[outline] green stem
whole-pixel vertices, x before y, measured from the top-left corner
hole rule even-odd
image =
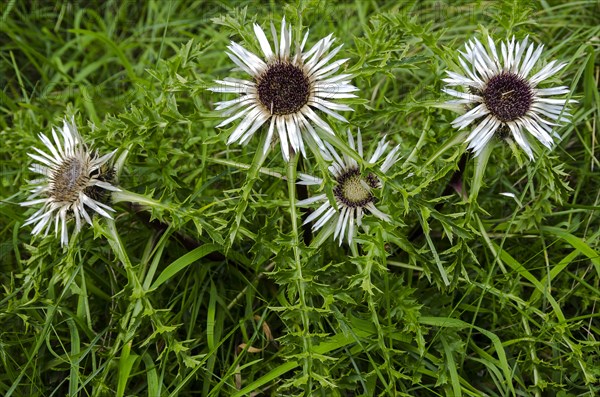
[[[480,189],[483,183],[483,178],[487,164],[493,148],[493,144],[488,143],[483,149],[480,153],[475,159],[475,170],[471,187],[471,191],[469,197],[469,202],[475,202],[477,198]]]
[[[106,228],[103,228],[102,233],[107,239],[114,253],[121,263],[127,274],[128,283],[131,287],[132,291],[129,305],[125,314],[122,318],[120,324],[121,329],[108,356],[116,358],[120,349],[122,355],[118,358],[119,362],[118,366],[119,378],[116,396],[123,396],[128,378],[133,365],[138,356],[131,353],[132,342],[139,324],[137,320],[142,311],[143,307],[144,291],[130,259],[127,254],[124,246],[116,228],[115,221],[109,218],[106,222]],[[105,372],[101,381],[105,382],[108,372]],[[93,395],[98,395],[101,391],[100,387]]]
[[[483,178],[488,161],[492,151],[493,145],[492,143],[488,143],[483,149],[480,153],[475,159],[475,169],[468,199],[468,207],[466,217],[466,219],[470,220],[473,214],[473,211],[478,207],[477,203],[477,199],[478,195],[480,189],[483,184]]]
[[[294,278],[299,297],[301,315],[303,330],[303,348],[306,355],[304,359],[303,371],[307,379],[307,386],[305,390],[309,393],[312,389],[312,380],[311,376],[312,370],[312,343],[310,337],[310,323],[307,312],[308,308],[306,303],[305,292],[305,284],[303,276],[299,243],[298,226],[297,220],[298,216],[296,208],[296,184],[295,186],[298,158],[297,154],[292,152],[288,163],[287,172],[287,176],[289,200],[289,206],[292,225],[292,244],[294,256],[294,264],[296,274]]]
[[[238,162],[231,160],[214,158],[210,158],[206,160],[206,161],[231,167],[233,167],[245,170],[249,170],[253,165]],[[260,173],[281,179],[285,179],[285,176],[280,173],[269,168],[264,167],[260,167],[259,170]]]
[[[170,210],[169,206],[158,201],[143,195],[124,190],[112,193],[112,203],[129,202],[134,203],[145,206],[168,210]]]
[[[452,138],[448,140],[440,146],[439,146],[438,150],[434,153],[420,169],[424,170],[430,165],[445,152],[452,147],[456,145],[464,143],[464,142],[468,135],[467,132],[463,132],[457,134]]]
[[[235,218],[233,224],[231,225],[229,237],[229,245],[230,247],[233,243],[240,227],[242,218],[247,207],[249,197],[253,186],[258,177],[260,171],[268,153],[271,150],[262,150],[265,146],[268,134],[263,131],[260,141],[255,153],[252,163],[250,167],[243,187],[242,188],[242,193],[238,204],[235,210]]]

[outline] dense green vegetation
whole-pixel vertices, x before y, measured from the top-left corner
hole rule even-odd
[[[600,185],[599,142],[600,10],[596,1],[556,2],[354,1],[302,1],[285,5],[232,1],[59,1],[8,1],[0,7],[0,287],[0,394],[4,396],[247,396],[251,395],[380,396],[591,396],[600,394],[599,298],[600,286]],[[295,202],[332,189],[295,185],[299,172],[329,179],[326,163],[311,152],[285,163],[276,141],[261,166],[259,153],[268,122],[246,146],[225,143],[237,124],[216,129],[223,117],[214,104],[235,96],[208,91],[217,79],[242,76],[225,52],[230,39],[261,55],[252,24],[259,23],[271,41],[270,22],[278,28],[284,15],[296,36],[310,28],[307,48],[331,33],[343,47],[334,60],[348,58],[340,73],[350,73],[359,98],[343,101],[355,110],[343,113],[349,126],[322,113],[339,137],[340,150],[348,152],[346,129],[361,130],[366,152],[370,154],[383,136],[400,148],[401,159],[386,173],[364,163],[362,169],[377,174],[384,186],[375,192],[377,206],[392,218],[389,223],[368,214],[350,247],[302,224],[310,212]],[[568,63],[548,84],[571,88],[571,121],[555,129],[562,138],[553,151],[540,149],[531,163],[519,148],[495,138],[489,159],[475,158],[451,123],[458,115],[444,103],[452,98],[441,91],[447,70],[461,71],[458,57],[468,40],[488,35],[499,42],[513,36],[546,45],[540,61]],[[47,134],[72,115],[85,141],[102,155],[116,149],[116,183],[123,191],[113,197],[114,221],[98,216],[63,248],[52,232],[46,237],[31,236],[32,226],[21,227],[34,210],[18,205],[27,199],[32,147],[43,148],[37,133]]]

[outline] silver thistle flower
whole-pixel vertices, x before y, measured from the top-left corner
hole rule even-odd
[[[72,217],[76,218],[74,236],[81,230],[82,217],[88,224],[92,224],[91,217],[85,207],[107,218],[111,218],[110,212],[114,211],[111,207],[101,202],[104,191],[120,191],[109,182],[112,171],[106,165],[116,151],[112,152],[100,157],[95,153],[90,152],[83,143],[74,123],[69,123],[65,120],[62,129],[59,129],[61,140],[53,127],[52,132],[52,140],[40,133],[39,137],[47,151],[33,147],[34,153],[27,154],[37,162],[30,166],[31,171],[41,175],[41,178],[31,181],[30,195],[27,201],[21,203],[22,206],[32,206],[43,205],[27,219],[23,226],[34,224],[32,235],[42,234],[47,235],[53,223],[56,236],[60,232],[61,245],[65,246],[68,242],[67,220]]]
[[[284,160],[288,162],[290,155],[290,147],[295,152],[301,152],[305,157],[305,150],[302,132],[307,131],[320,148],[323,144],[312,124],[327,133],[335,134],[328,123],[319,116],[315,110],[321,111],[343,122],[348,121],[336,111],[352,111],[349,106],[333,102],[330,100],[357,97],[352,93],[359,89],[350,84],[350,74],[334,75],[348,59],[343,59],[330,63],[331,59],[340,51],[342,44],[328,53],[335,39],[331,34],[320,40],[308,51],[303,52],[308,36],[307,31],[295,55],[291,55],[292,35],[292,27],[286,27],[285,17],[281,24],[281,32],[279,41],[274,25],[270,24],[274,45],[274,51],[260,25],[254,24],[254,31],[264,56],[263,60],[237,43],[231,42],[227,55],[243,71],[251,76],[252,80],[229,78],[215,81],[219,85],[208,89],[215,92],[240,94],[238,98],[229,101],[217,102],[216,110],[223,110],[223,115],[228,117],[216,127],[224,127],[242,117],[242,121],[228,138],[227,145],[236,142],[245,145],[263,124],[270,120],[268,134],[265,145],[262,149],[264,154],[268,150],[276,128]]]
[[[321,194],[298,202],[298,206],[305,206],[317,202],[322,202],[321,206],[305,219],[304,225],[316,220],[312,227],[313,232],[319,229],[329,222],[335,223],[334,234],[334,240],[339,240],[340,246],[345,236],[349,245],[351,244],[355,231],[355,224],[360,227],[366,210],[385,222],[389,222],[391,218],[376,207],[372,190],[381,187],[381,182],[378,177],[370,173],[365,176],[361,174],[359,164],[351,157],[345,154],[341,158],[330,144],[326,142],[322,154],[325,159],[333,163],[328,167],[336,183],[333,192],[338,210],[333,206],[325,194]],[[381,172],[385,173],[399,160],[399,144],[389,152],[380,167]],[[347,130],[349,146],[363,158],[363,146],[361,133],[358,129],[356,146],[351,131]],[[375,151],[367,163],[375,163],[381,158],[389,146],[384,137],[378,144]],[[320,178],[304,174],[299,174],[300,180],[297,184],[306,185],[321,185],[324,181]]]
[[[448,85],[443,91],[459,99],[449,102],[467,105],[470,110],[453,121],[453,127],[463,129],[479,119],[483,118],[467,137],[468,148],[474,151],[477,156],[493,137],[495,133],[512,137],[527,154],[530,159],[534,158],[527,132],[546,147],[552,149],[555,138],[561,139],[554,129],[561,122],[568,121],[570,115],[565,109],[566,102],[576,102],[565,99],[548,98],[554,95],[561,95],[569,93],[569,88],[565,86],[538,89],[538,85],[565,67],[566,63],[551,61],[532,75],[543,50],[543,44],[536,47],[532,44],[528,45],[528,36],[520,42],[515,42],[515,38],[500,44],[502,60],[499,56],[493,40],[488,36],[488,50],[477,39],[467,42],[459,60],[465,75],[448,71],[448,78],[443,79]],[[466,91],[459,91],[449,87],[462,86]]]

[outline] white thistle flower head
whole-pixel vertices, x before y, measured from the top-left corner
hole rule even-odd
[[[381,188],[381,181],[377,176],[371,173],[363,175],[360,170],[360,166],[355,159],[345,154],[341,158],[331,145],[325,142],[326,149],[322,151],[323,158],[333,163],[328,168],[335,180],[336,186],[332,189],[338,210],[332,205],[324,193],[298,202],[299,207],[322,201],[321,206],[305,219],[304,224],[317,220],[312,227],[313,232],[319,229],[329,222],[335,223],[334,240],[339,240],[340,246],[345,237],[350,245],[355,233],[356,226],[361,226],[365,210],[386,222],[390,222],[390,217],[375,206],[375,198],[371,190]],[[389,152],[380,167],[381,173],[385,173],[399,160],[399,144]],[[351,131],[347,130],[349,146],[363,158],[363,144],[360,130],[358,129],[356,146]],[[389,145],[384,136],[377,146],[375,151],[367,163],[375,163],[383,156]],[[298,185],[322,185],[323,179],[300,173]]]
[[[462,129],[479,119],[483,118],[472,130],[466,140],[469,144],[468,148],[474,151],[477,156],[496,134],[501,137],[512,137],[532,161],[534,157],[529,137],[535,138],[547,148],[552,149],[554,144],[554,138],[561,139],[554,129],[560,122],[569,121],[570,114],[565,110],[565,106],[576,101],[562,98],[550,98],[551,96],[567,94],[571,91],[565,86],[538,89],[539,85],[565,67],[566,63],[550,62],[541,68],[536,66],[543,50],[543,45],[528,44],[528,36],[520,42],[515,42],[515,37],[500,44],[501,59],[491,37],[487,36],[488,46],[487,50],[477,38],[467,43],[459,59],[464,75],[448,70],[448,78],[443,79],[447,86],[443,91],[459,99],[453,100],[448,103],[467,105],[469,110],[452,122],[453,127]],[[462,92],[449,87],[455,86],[463,87]]]
[[[52,140],[40,133],[39,137],[47,150],[47,152],[34,147],[35,153],[27,153],[35,162],[28,168],[33,172],[43,176],[30,182],[30,195],[27,201],[21,203],[22,206],[43,206],[27,219],[23,226],[34,224],[32,235],[42,234],[47,235],[53,223],[56,236],[60,232],[61,245],[65,246],[68,242],[67,222],[71,217],[75,218],[74,236],[80,231],[82,218],[89,224],[93,224],[87,208],[107,218],[112,218],[109,212],[115,211],[103,202],[106,191],[120,191],[111,182],[113,171],[107,164],[116,150],[101,157],[89,151],[83,143],[74,123],[69,123],[65,120],[62,129],[59,129],[61,140],[53,127],[52,132]]]
[[[284,160],[288,162],[290,155],[290,147],[295,153],[300,152],[306,157],[302,133],[307,132],[322,149],[322,142],[313,126],[330,134],[335,134],[328,123],[315,112],[319,110],[342,122],[348,121],[336,111],[353,111],[349,106],[331,101],[341,99],[357,97],[352,93],[359,89],[350,84],[351,74],[335,74],[348,59],[343,59],[329,63],[342,47],[341,45],[328,52],[335,40],[331,34],[320,40],[309,51],[303,51],[308,38],[308,31],[300,44],[296,43],[296,55],[291,55],[292,37],[292,27],[287,25],[283,17],[279,39],[273,22],[271,28],[274,47],[271,46],[263,30],[258,24],[254,24],[254,31],[265,59],[263,59],[233,41],[228,47],[227,55],[241,70],[251,76],[251,80],[228,78],[216,80],[217,86],[208,89],[214,92],[239,94],[239,98],[216,103],[216,110],[222,110],[226,119],[216,127],[220,128],[237,120],[242,119],[228,139],[227,144],[237,142],[242,145],[246,144],[263,124],[270,120],[265,146],[261,149],[265,155],[271,143],[276,128]]]

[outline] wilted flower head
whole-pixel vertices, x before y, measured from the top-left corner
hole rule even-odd
[[[110,212],[114,212],[112,208],[102,202],[106,191],[120,191],[110,183],[114,171],[107,164],[115,152],[109,153],[101,157],[89,151],[83,143],[74,123],[69,123],[65,120],[62,129],[59,129],[61,140],[53,127],[52,132],[52,140],[40,133],[39,137],[47,151],[33,147],[34,153],[27,154],[37,162],[30,165],[30,170],[43,176],[31,182],[30,196],[27,201],[21,203],[22,206],[31,206],[42,205],[39,209],[27,219],[23,226],[35,224],[31,234],[37,235],[41,233],[47,235],[53,223],[56,236],[60,232],[61,245],[66,245],[68,241],[67,222],[70,217],[75,217],[75,228],[73,236],[80,231],[82,217],[88,224],[93,223],[86,207],[107,218],[111,218]]]
[[[565,109],[568,100],[548,97],[569,93],[569,88],[565,86],[542,88],[537,87],[567,65],[553,60],[540,69],[537,65],[543,50],[543,44],[535,48],[534,44],[528,45],[528,37],[518,43],[513,36],[511,41],[502,42],[500,46],[502,58],[500,58],[493,40],[489,36],[487,49],[476,39],[467,43],[459,59],[464,75],[450,71],[447,72],[449,77],[444,80],[449,87],[461,86],[465,89],[461,92],[451,88],[442,89],[447,93],[460,99],[450,102],[468,105],[469,110],[465,114],[455,119],[451,124],[461,130],[478,119],[483,118],[472,130],[467,139],[468,147],[478,155],[495,134],[512,137],[532,160],[533,152],[530,143],[531,136],[551,150],[555,138],[561,139],[554,129],[560,122],[568,121],[570,115]]]
[[[227,55],[242,70],[251,76],[251,80],[227,78],[215,82],[219,85],[209,89],[215,92],[240,94],[239,98],[217,103],[217,110],[223,110],[223,115],[229,117],[216,127],[221,127],[229,124],[238,119],[243,118],[228,139],[227,144],[235,142],[246,144],[263,124],[270,120],[268,134],[265,145],[262,149],[266,154],[276,128],[284,160],[289,160],[291,150],[305,154],[303,132],[307,131],[321,148],[323,143],[312,125],[328,133],[335,134],[328,123],[317,114],[316,109],[346,123],[346,119],[336,112],[353,110],[348,106],[330,100],[357,97],[352,93],[359,89],[350,84],[350,74],[335,74],[347,58],[329,63],[340,50],[342,45],[328,52],[335,40],[331,34],[320,40],[309,51],[303,51],[308,38],[308,31],[299,45],[292,42],[292,28],[286,26],[285,17],[281,24],[281,33],[279,39],[275,28],[271,23],[271,30],[274,47],[271,46],[262,28],[254,23],[254,31],[264,56],[264,60],[235,42],[231,42]],[[291,55],[291,46],[296,44],[296,54]]]
[[[351,243],[355,232],[355,224],[360,227],[365,210],[371,213],[383,221],[390,222],[389,216],[378,209],[375,205],[375,198],[371,191],[381,187],[381,182],[377,176],[371,173],[365,175],[360,171],[360,167],[356,160],[345,154],[341,158],[331,145],[325,142],[327,149],[322,152],[324,159],[333,162],[328,168],[335,180],[333,191],[337,209],[330,203],[325,193],[298,202],[299,206],[308,205],[315,202],[323,202],[320,207],[307,217],[304,224],[317,220],[312,227],[314,232],[328,223],[333,228],[334,240],[338,239],[340,246],[345,236],[349,244]],[[380,167],[381,173],[385,173],[398,161],[399,144],[389,152]],[[389,145],[384,137],[378,144],[368,163],[376,163],[386,151]],[[363,146],[361,132],[358,130],[356,146],[350,130],[348,130],[348,140],[350,147],[358,152],[359,156],[363,159]],[[323,179],[300,173],[300,185],[322,185]]]

